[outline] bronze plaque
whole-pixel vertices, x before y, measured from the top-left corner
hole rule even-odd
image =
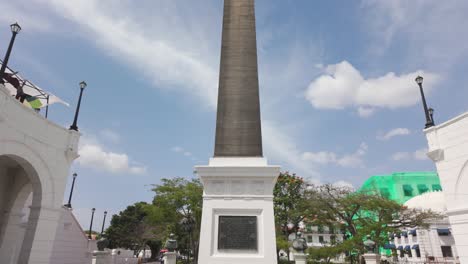
[[[219,216],[218,239],[218,250],[249,250],[256,251],[258,247],[257,246],[257,216]]]

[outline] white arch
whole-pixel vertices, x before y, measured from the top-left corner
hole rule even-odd
[[[15,160],[23,168],[33,184],[33,191],[50,194],[52,196],[41,197],[46,199],[41,199],[41,203],[37,205],[37,200],[33,199],[33,206],[44,206],[53,207],[55,198],[54,186],[50,169],[47,163],[36,150],[21,142],[12,140],[0,140],[0,156],[6,156]]]
[[[465,191],[465,194],[467,190],[462,188],[466,188],[467,185],[468,187],[468,160],[467,160],[462,167],[459,174],[458,175],[455,185],[455,199],[465,198],[462,196]]]
[[[19,252],[19,258],[17,263],[28,263],[35,239],[37,229],[41,212],[45,208],[53,208],[55,199],[54,184],[51,175],[49,166],[45,160],[41,158],[37,151],[21,142],[9,140],[4,140],[0,142],[0,157],[7,157],[14,160],[22,169],[29,182],[27,182],[21,187],[25,187],[30,183],[31,190],[24,188],[16,191],[12,200],[8,206],[11,211],[6,223],[3,224],[7,229],[9,225],[8,221],[19,221],[19,219],[13,220],[11,214],[19,214],[13,210],[16,210],[24,204],[31,191],[33,195],[30,213]],[[14,222],[10,224],[20,224]]]

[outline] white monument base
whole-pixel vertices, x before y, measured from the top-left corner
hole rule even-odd
[[[276,249],[276,242],[273,206],[273,189],[280,172],[280,166],[268,166],[265,158],[245,158],[241,157],[223,158],[211,158],[208,166],[196,166],[195,169],[203,184],[204,188],[199,254],[199,263],[206,264],[277,264]],[[244,225],[239,225],[239,221],[243,221]]]
[[[92,264],[107,264],[112,263],[112,260],[111,253],[112,252],[104,250],[106,251],[94,251],[93,254]]]
[[[367,253],[363,255],[363,256],[365,260],[366,264],[379,264],[381,256],[377,254],[371,253]]]
[[[303,253],[293,253],[294,258],[295,262],[295,264],[307,264],[307,255]],[[366,264],[368,264],[367,262]]]
[[[164,264],[176,264],[177,254],[176,252],[168,252],[164,253]]]

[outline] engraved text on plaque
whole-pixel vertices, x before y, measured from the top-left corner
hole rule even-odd
[[[257,251],[257,216],[219,216],[218,243],[218,250],[246,250]]]

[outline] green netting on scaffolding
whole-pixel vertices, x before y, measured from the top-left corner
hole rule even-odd
[[[442,191],[438,174],[434,172],[399,172],[387,175],[379,175],[371,176],[362,186],[359,191],[374,193],[395,201],[403,205],[408,200],[415,196],[419,195],[426,192],[435,191]]]

